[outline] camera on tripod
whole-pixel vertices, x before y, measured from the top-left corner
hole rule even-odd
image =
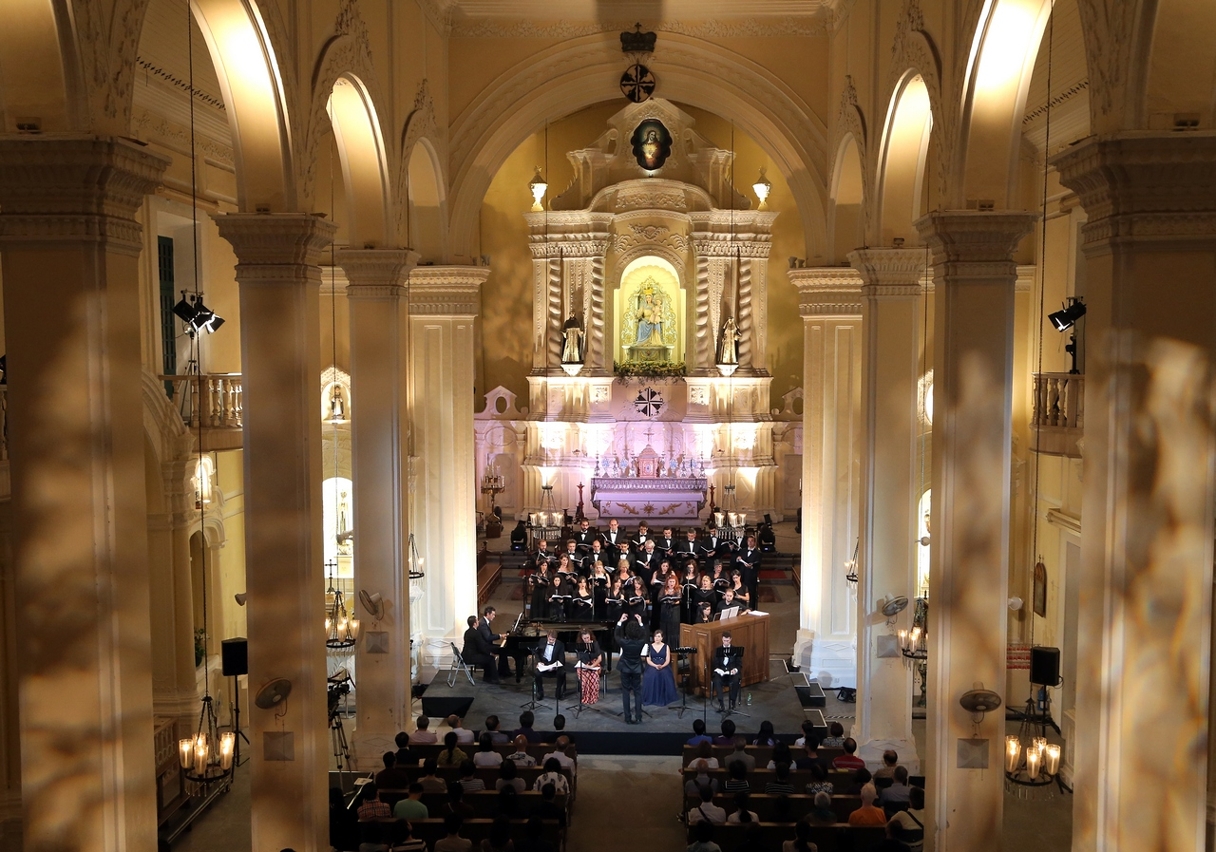
[[[353,682],[345,668],[338,670],[335,674],[327,678],[327,693],[328,713],[331,720],[338,714],[338,707],[342,699],[352,692]]]

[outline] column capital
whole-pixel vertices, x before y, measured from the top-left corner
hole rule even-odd
[[[413,268],[409,276],[410,312],[412,316],[428,315],[437,316],[476,316],[480,311],[480,288],[490,273],[490,268],[485,266],[426,266]]]
[[[858,271],[850,267],[822,267],[818,268],[792,268],[787,271],[788,280],[799,290],[800,312],[804,319],[824,316],[861,317],[861,288],[864,281]]]
[[[858,249],[848,254],[848,259],[853,268],[857,270],[864,282],[861,293],[865,297],[888,297],[903,298],[919,296],[923,290],[923,280],[927,266],[929,253],[923,247],[915,248],[878,247]]]
[[[0,138],[0,242],[9,247],[16,245],[36,246],[69,241],[105,242],[108,247],[134,255],[141,251],[143,228],[134,218],[146,195],[158,186],[170,160],[128,140],[110,137],[76,136],[50,138],[21,136]]]
[[[319,279],[318,263],[322,252],[331,242],[337,229],[337,225],[318,215],[297,213],[268,214],[248,213],[213,214],[220,235],[231,244],[238,259],[237,278],[242,284],[258,277],[255,271],[264,267],[272,279],[281,283],[285,266],[310,267],[313,271],[307,275]]]
[[[931,212],[914,223],[921,237],[930,247],[936,278],[948,279],[952,284],[988,279],[1015,280],[1017,272],[1013,257],[1018,244],[1032,229],[1039,214],[1023,211],[990,211],[957,210]]]
[[[1089,218],[1083,230],[1086,247],[1104,243],[1147,243],[1182,240],[1198,243],[1196,249],[1210,250],[1216,238],[1216,135],[1194,133],[1172,134],[1094,136],[1052,158],[1062,183],[1077,194]]]
[[[347,279],[346,296],[351,299],[383,299],[399,297],[406,294],[405,282],[411,269],[415,267],[419,259],[419,254],[409,249],[355,249],[346,248],[336,251],[336,262],[342,269]]]

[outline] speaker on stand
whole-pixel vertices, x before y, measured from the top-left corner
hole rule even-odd
[[[240,742],[243,738],[248,745],[250,742],[243,732],[240,725],[240,710],[238,676],[248,674],[248,640],[243,637],[235,637],[221,641],[222,675],[228,677],[232,677],[233,697],[232,709],[233,717],[233,730],[236,734],[234,754],[234,763],[237,767],[242,764],[240,749]]]
[[[1049,725],[1059,733],[1059,727],[1051,717],[1049,688],[1058,687],[1062,682],[1060,675],[1060,648],[1044,646],[1033,646],[1031,650],[1029,682],[1039,687],[1036,696],[1027,702],[1040,719],[1043,731]]]

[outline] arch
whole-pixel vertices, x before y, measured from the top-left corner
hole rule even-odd
[[[339,153],[347,199],[349,245],[367,248],[391,245],[393,241],[388,172],[388,157],[374,104],[364,84],[352,74],[344,74],[336,79],[327,100],[327,109]]]
[[[832,205],[828,226],[833,249],[832,259],[842,259],[853,249],[866,244],[866,231],[867,189],[861,147],[852,133],[846,133],[841,139],[836,152],[830,194]]]
[[[206,42],[218,76],[232,132],[237,174],[238,205],[243,212],[294,212],[297,208],[296,182],[293,172],[293,141],[287,97],[277,55],[265,17],[255,0],[190,0],[190,5]]]
[[[895,238],[903,238],[911,243],[918,235],[913,223],[922,213],[925,169],[934,119],[928,89],[922,76],[910,70],[904,76],[889,105],[878,154],[877,198],[875,203],[877,236],[879,244],[890,245]]]
[[[38,0],[18,0],[5,7],[6,24],[0,30],[0,78],[3,82],[2,127],[5,132],[19,132],[18,124],[24,117],[38,117],[42,132],[61,132],[78,130],[84,118],[84,77],[78,61],[79,53],[74,19],[70,15],[56,16],[56,4]]]
[[[996,209],[1007,209],[1017,197],[1016,186],[1025,102],[1040,41],[1051,12],[1051,0],[987,0],[982,9],[974,32],[962,91],[960,135],[959,184],[953,200],[958,204],[973,200],[992,202]]]
[[[453,123],[451,151],[452,179],[451,248],[455,255],[469,257],[475,244],[480,207],[494,174],[522,141],[552,121],[593,104],[619,98],[620,47],[615,35],[599,34],[572,39],[517,64],[486,89]],[[797,95],[763,67],[708,42],[676,34],[665,34],[651,65],[662,80],[663,97],[701,108],[743,125],[770,156],[787,181],[802,219],[808,255],[821,258],[827,249],[825,218],[827,154],[826,130],[823,123]]]
[[[405,220],[409,217],[410,181],[410,163],[417,145],[423,144],[431,158],[437,186],[442,198],[441,206],[444,243],[446,247],[448,230],[447,206],[446,137],[445,129],[440,127],[436,119],[433,101],[430,95],[428,80],[423,78],[416,93],[413,107],[404,124],[400,148],[401,160],[397,173],[397,198],[401,201],[397,206],[398,232],[405,235],[407,245],[411,245],[410,224]]]
[[[446,201],[437,154],[428,139],[422,137],[413,147],[407,164],[408,190],[405,202],[408,207],[408,228],[410,245],[420,256],[423,261],[444,261],[447,255]]]

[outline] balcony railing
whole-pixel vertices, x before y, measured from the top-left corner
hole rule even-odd
[[[1031,444],[1033,450],[1045,454],[1080,458],[1081,452],[1077,442],[1082,438],[1084,422],[1084,376],[1079,374],[1061,373],[1035,373],[1034,378],[1034,404],[1031,425]]]
[[[161,376],[171,400],[181,415],[184,425],[192,432],[202,431],[202,447],[203,451],[235,449],[242,445],[241,431],[243,424],[243,387],[241,374],[204,374],[200,376],[183,375]]]

